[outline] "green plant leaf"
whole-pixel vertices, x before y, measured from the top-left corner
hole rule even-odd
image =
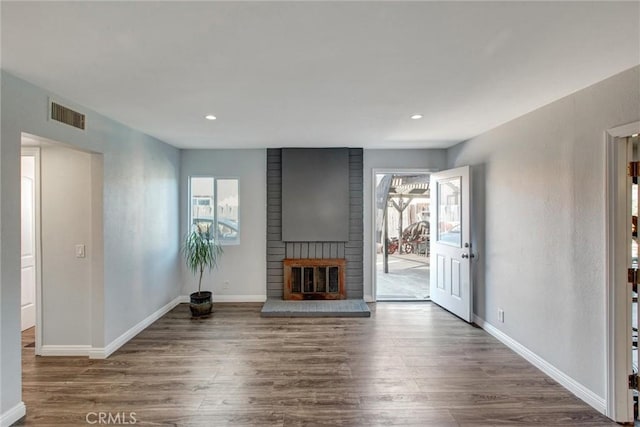
[[[197,224],[187,235],[184,240],[183,253],[187,266],[193,274],[199,274],[198,291],[200,294],[201,288],[202,276],[205,269],[211,270],[216,267],[219,259],[223,253],[223,249],[219,241],[211,230],[211,225]]]

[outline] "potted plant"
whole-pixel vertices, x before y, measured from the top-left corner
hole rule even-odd
[[[183,252],[188,268],[195,274],[199,274],[198,287],[198,291],[190,294],[190,309],[193,317],[198,317],[207,316],[211,313],[212,305],[212,292],[201,290],[203,274],[205,269],[211,270],[216,267],[219,259],[223,253],[222,247],[219,241],[213,233],[211,229],[211,224],[197,223],[187,235],[184,242]]]

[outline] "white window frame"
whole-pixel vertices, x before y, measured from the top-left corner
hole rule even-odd
[[[193,226],[192,207],[193,198],[192,189],[192,178],[209,178],[213,179],[214,190],[213,201],[213,223],[217,238],[218,224],[218,180],[234,180],[237,182],[238,210],[237,233],[237,237],[232,240],[227,240],[221,239],[220,242],[222,246],[232,246],[240,244],[241,235],[240,214],[240,180],[238,177],[228,176],[219,176],[208,174],[200,174],[196,175],[190,175],[188,178],[188,200],[187,207],[188,211],[187,216],[187,228],[190,232]]]

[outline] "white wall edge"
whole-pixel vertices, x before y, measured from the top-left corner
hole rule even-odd
[[[606,402],[604,398],[599,396],[554,366],[550,363],[486,321],[478,316],[474,316],[474,321],[477,325],[535,366],[582,400],[604,415],[606,415]]]
[[[363,299],[364,299],[365,302],[370,303],[375,303],[376,301],[373,295],[365,295]]]
[[[0,415],[0,427],[8,427],[10,426],[21,418],[26,414],[26,405],[22,401],[10,409],[6,411]]]
[[[105,347],[103,348],[91,348],[88,353],[89,358],[94,359],[106,359],[112,354],[134,337],[178,305],[183,302],[184,296],[178,296],[164,306],[159,309],[121,335]]]
[[[236,303],[249,302],[265,302],[267,299],[266,293],[265,295],[219,295],[213,294],[212,299],[214,304],[218,302],[222,303],[223,302],[232,302]],[[189,302],[189,297],[187,296],[186,302]]]
[[[90,345],[42,345],[40,353],[41,356],[88,356],[92,348]]]

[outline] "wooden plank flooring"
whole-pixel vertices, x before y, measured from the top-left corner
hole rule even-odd
[[[33,330],[23,333],[23,397],[28,414],[21,425],[86,425],[87,413],[107,412],[131,423],[130,412],[135,412],[136,425],[213,426],[282,426],[327,425],[354,426],[393,425],[427,426],[572,425],[606,426],[612,423],[482,330],[468,325],[431,303],[372,303],[372,318],[260,318],[260,304],[215,304],[212,318],[191,321],[187,304],[182,304],[133,339],[107,360],[65,357],[34,357],[32,347],[24,347],[33,341]],[[92,413],[88,420],[98,420]]]

